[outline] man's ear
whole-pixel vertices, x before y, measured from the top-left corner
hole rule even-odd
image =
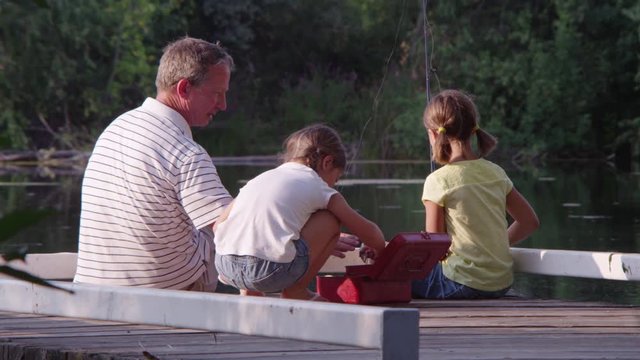
[[[186,98],[191,90],[191,86],[190,82],[186,79],[180,79],[176,84],[176,91],[177,95],[183,98]]]

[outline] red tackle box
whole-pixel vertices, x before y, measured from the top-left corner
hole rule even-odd
[[[316,281],[317,292],[329,301],[356,304],[400,303],[411,301],[411,280],[425,278],[438,261],[445,256],[451,244],[451,240],[446,233],[406,232],[397,234],[387,245],[374,264],[366,265],[347,266],[345,276],[317,276]]]

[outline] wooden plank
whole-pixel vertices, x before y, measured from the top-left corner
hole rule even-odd
[[[574,327],[570,328],[554,327],[521,327],[517,328],[499,327],[484,327],[486,328],[460,326],[462,327],[445,327],[441,328],[431,327],[421,327],[420,332],[421,340],[423,336],[431,336],[441,334],[470,335],[508,335],[517,336],[529,334],[537,334],[541,333],[550,335],[555,334],[560,334],[572,336],[579,336],[583,334],[598,334],[602,336],[613,336],[633,334],[637,335],[640,331],[635,327],[618,328],[614,326],[601,327]]]
[[[115,321],[122,321],[253,335],[258,335],[300,340],[306,340],[379,349],[386,360],[393,353],[407,359],[418,359],[418,310],[409,309],[325,303],[274,298],[246,297],[224,294],[198,293],[185,291],[87,285],[83,284],[55,283],[76,293],[72,294],[15,280],[0,280],[0,310]]]
[[[116,324],[94,325],[87,324],[83,326],[81,325],[71,327],[55,328],[37,327],[28,325],[28,327],[23,326],[19,328],[17,327],[0,329],[0,337],[7,336],[26,338],[31,337],[36,332],[38,337],[78,337],[101,336],[128,334],[153,334],[166,332],[177,333],[211,333],[203,330],[140,325],[133,324],[129,325]]]
[[[443,335],[431,336],[421,345],[422,356],[440,359],[529,359],[637,359],[640,348],[640,338],[637,334],[613,338],[602,337],[598,334],[575,336],[548,336],[527,334],[522,336],[512,334],[499,337],[478,335],[464,336],[447,334]],[[452,349],[451,336],[455,336],[455,345]],[[486,351],[488,344],[493,344],[490,351]],[[455,356],[451,356],[450,352],[455,352]]]
[[[86,353],[84,349],[35,348],[28,346],[20,348],[20,345],[8,344],[0,344],[0,354],[1,358],[32,359],[65,359],[69,358],[76,359],[140,359],[153,356],[158,359],[209,359],[213,358],[218,359],[280,359],[284,358],[299,359],[377,359],[376,351],[363,349],[315,350],[289,350],[285,348],[274,350],[257,349],[253,351],[239,351],[211,353],[207,347],[191,348],[186,352],[181,348],[152,348],[141,347],[117,351],[94,352]],[[4,351],[9,356],[2,356]],[[28,357],[30,349],[32,356]],[[33,354],[35,349],[37,353]]]
[[[624,308],[604,308],[596,311],[592,308],[575,308],[571,309],[551,307],[547,308],[533,308],[521,309],[508,307],[510,308],[497,308],[489,310],[480,308],[468,308],[461,312],[459,308],[440,308],[437,312],[424,309],[420,312],[420,317],[435,319],[454,317],[463,315],[469,317],[490,315],[496,317],[565,317],[569,316],[578,317],[611,318],[609,317],[623,316],[636,317],[640,323],[640,308],[632,308],[628,309]]]
[[[550,344],[559,345],[565,350],[577,351],[593,348],[593,342],[599,342],[603,345],[611,346],[613,349],[618,348],[624,350],[640,350],[640,344],[634,340],[640,340],[640,335],[631,335],[614,337],[600,336],[597,334],[585,334],[579,337],[573,336],[564,336],[561,334],[555,334],[552,336],[540,334],[529,334],[526,336],[514,336],[506,334],[502,336],[493,335],[489,336],[476,335],[472,336],[460,336],[460,339],[468,339],[468,341],[462,341],[457,345],[459,349],[464,348],[474,348],[479,343],[487,342],[498,343],[502,341],[511,345],[510,341],[521,342],[527,341],[527,347],[543,347]],[[439,344],[445,346],[451,344],[451,340],[443,335],[438,336],[433,336],[424,339],[425,345],[433,346]],[[551,349],[551,351],[559,351],[556,349]]]
[[[246,336],[239,341],[229,342],[220,339],[210,334],[164,334],[162,335],[141,335],[117,336],[82,338],[65,338],[61,339],[51,338],[38,339],[34,338],[20,340],[20,344],[31,346],[71,349],[80,348],[89,352],[118,354],[132,352],[140,350],[169,350],[180,354],[197,353],[203,353],[214,354],[236,352],[265,352],[276,351],[283,352],[290,351],[339,350],[360,349],[342,345],[320,344],[312,342],[296,341],[280,339],[251,337]]]
[[[48,332],[38,332],[33,329],[19,330],[8,332],[0,332],[0,338],[8,338],[24,340],[33,339],[44,339],[48,338],[57,339],[60,341],[66,341],[63,339],[76,338],[85,338],[104,337],[124,335],[129,336],[148,336],[160,334],[175,334],[183,333],[191,335],[198,334],[197,330],[169,328],[167,329],[128,329],[116,327],[118,328],[96,329],[92,329],[89,331],[71,331],[54,333]]]
[[[46,318],[49,316],[45,315],[38,314],[24,313],[18,313],[12,312],[0,311],[0,321],[5,319],[26,318]]]
[[[343,350],[339,351],[315,351],[293,352],[277,352],[247,353],[241,352],[222,354],[217,354],[215,358],[219,360],[242,359],[276,360],[285,359],[334,360],[352,360],[379,359],[374,352],[365,350]],[[190,355],[186,354],[179,357],[182,359],[210,359],[204,354],[196,354]]]
[[[29,324],[29,328],[40,328],[38,327],[47,328],[55,324],[55,328],[60,329],[67,327],[88,326],[95,324],[103,324],[104,322],[89,319],[81,321],[77,319],[60,317],[46,316],[41,316],[39,317],[28,317],[29,321],[25,321],[25,317],[7,318],[0,321],[0,329],[20,328],[24,324]],[[114,322],[109,325],[118,325],[123,324],[130,325],[130,323],[120,322]]]
[[[517,300],[508,301],[500,300],[464,301],[420,301],[420,326],[435,328],[460,327],[470,328],[474,327],[483,328],[500,327],[513,328],[560,327],[564,328],[577,327],[596,327],[602,329],[613,326],[617,329],[627,328],[640,333],[640,306],[622,306],[612,305],[608,307],[604,304],[597,303],[595,307],[576,306],[575,302],[542,301],[538,300],[521,301]],[[529,307],[499,306],[508,304],[513,305],[526,303]]]
[[[567,316],[563,317],[505,317],[483,316],[472,317],[468,316],[459,316],[440,319],[430,318],[420,319],[420,327],[435,327],[439,328],[450,327],[477,327],[481,328],[496,327],[509,327],[507,328],[532,327],[596,327],[603,328],[608,326],[612,326],[617,328],[628,327],[634,328],[640,330],[640,319],[634,316],[619,316],[615,317],[615,324],[612,325],[611,319],[604,317],[588,317],[584,316],[580,317]]]
[[[638,305],[618,304],[614,304],[598,302],[589,302],[573,301],[553,299],[532,299],[516,297],[505,297],[500,299],[482,300],[419,300],[415,299],[409,304],[400,304],[401,307],[422,308],[462,308],[466,309],[471,308],[531,308],[536,308],[559,307],[568,309],[577,308],[640,308]]]

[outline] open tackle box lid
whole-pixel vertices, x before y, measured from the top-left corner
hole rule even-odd
[[[397,234],[387,245],[384,250],[378,257],[373,265],[364,265],[347,266],[345,275],[351,277],[365,276],[375,280],[392,280],[396,281],[420,279],[425,278],[439,260],[445,256],[451,244],[449,236],[445,233],[408,232]]]
[[[411,301],[411,280],[421,279],[425,278],[437,263],[441,259],[446,255],[451,243],[449,235],[442,233],[409,232],[397,234],[387,245],[374,264],[366,265],[346,266],[346,273],[342,276],[317,276],[316,285],[319,294],[330,301],[357,304],[403,303]]]

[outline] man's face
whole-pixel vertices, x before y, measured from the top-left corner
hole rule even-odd
[[[188,94],[188,115],[187,121],[191,127],[202,127],[206,126],[217,112],[226,110],[226,93],[229,89],[230,69],[226,64],[222,63],[210,67],[205,81],[196,86],[192,86]]]

